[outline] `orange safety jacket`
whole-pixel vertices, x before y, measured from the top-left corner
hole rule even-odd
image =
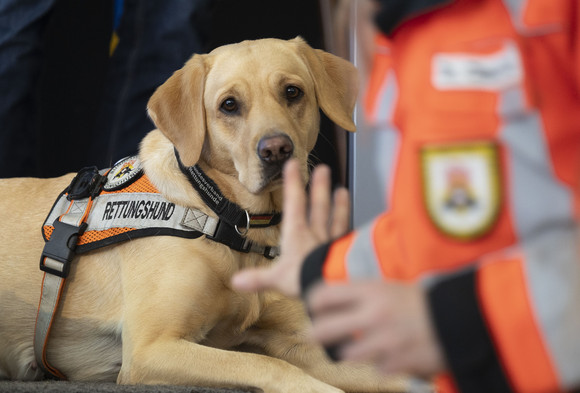
[[[425,288],[434,325],[447,358],[451,379],[440,379],[440,390],[471,392],[557,392],[580,388],[580,262],[577,251],[580,242],[575,235],[580,196],[580,4],[577,0],[459,0],[405,20],[388,36],[380,35],[364,104],[367,120],[386,128],[396,142],[386,211],[371,222],[314,251],[304,262],[300,282],[304,293],[315,281],[340,282],[371,277],[420,282]]]

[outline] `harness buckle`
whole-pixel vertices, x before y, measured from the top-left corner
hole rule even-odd
[[[217,225],[216,229],[213,235],[206,234],[206,238],[226,245],[234,250],[243,252],[248,253],[249,249],[246,239],[239,234],[237,229],[228,224],[227,222],[220,220]]]
[[[78,237],[83,233],[87,226],[85,222],[79,227],[61,222],[58,219],[53,223],[54,229],[48,242],[46,243],[40,258],[40,270],[64,278],[68,276],[70,269],[71,262],[74,258]],[[56,267],[47,266],[45,262],[46,257],[63,264],[60,268]]]
[[[94,197],[100,193],[102,187],[105,183],[107,178],[99,173],[98,168],[94,166],[86,167],[80,170],[71,182],[66,191],[68,193],[67,198],[69,201],[87,198],[88,197]]]

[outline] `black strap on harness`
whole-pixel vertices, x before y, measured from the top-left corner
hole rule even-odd
[[[184,173],[191,184],[206,204],[209,207],[224,221],[234,228],[239,234],[244,235],[243,228],[262,228],[279,224],[281,221],[281,213],[276,213],[250,214],[238,205],[228,199],[224,196],[215,182],[205,174],[201,168],[197,165],[186,167],[181,160],[178,151],[174,149],[177,160],[180,170]]]
[[[257,245],[250,241],[233,226],[224,221],[220,221],[213,235],[206,234],[206,238],[223,244],[234,250],[245,253],[254,252],[260,254],[269,259],[274,259],[278,254],[278,248],[276,247],[263,246]]]

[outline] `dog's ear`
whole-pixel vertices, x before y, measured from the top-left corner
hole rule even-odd
[[[203,55],[194,55],[181,69],[177,71],[162,85],[157,89],[149,100],[147,108],[149,115],[157,127],[175,146],[184,165],[189,166],[194,165],[199,159],[204,141],[206,132],[205,112],[203,98],[206,72]]]
[[[320,107],[327,116],[339,126],[349,131],[355,131],[356,127],[352,120],[354,108],[357,99],[358,89],[358,81],[357,70],[350,62],[322,50],[311,48],[302,38],[298,37],[292,40],[298,45],[300,54],[306,62],[314,81],[317,98]]]

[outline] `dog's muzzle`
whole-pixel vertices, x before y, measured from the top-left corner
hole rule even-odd
[[[258,156],[263,165],[265,178],[270,180],[277,177],[281,174],[282,168],[285,162],[292,157],[294,150],[294,145],[291,139],[285,134],[276,134],[278,135],[268,136],[263,138],[258,142],[257,151]]]

